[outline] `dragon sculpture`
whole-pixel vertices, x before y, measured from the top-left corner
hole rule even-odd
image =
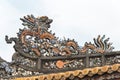
[[[31,68],[31,66],[31,65],[25,67],[25,64],[24,67],[21,63],[21,61],[22,59],[17,58],[19,57],[19,56],[23,56],[27,58],[32,59],[34,64],[36,64],[33,66],[39,65],[41,65],[34,62],[37,60],[39,61],[39,58],[44,57],[52,57],[63,56],[78,55],[79,53],[79,47],[77,43],[73,40],[68,39],[66,40],[59,40],[58,37],[55,36],[55,33],[53,33],[50,31],[48,31],[48,28],[50,28],[50,23],[53,21],[46,16],[44,16],[36,18],[32,15],[26,15],[28,16],[24,16],[24,18],[21,18],[19,19],[24,22],[22,24],[28,28],[20,29],[19,28],[19,33],[17,33],[18,38],[16,37],[8,38],[8,36],[5,37],[6,42],[8,43],[12,43],[13,40],[15,43],[14,48],[16,52],[13,55],[12,60],[25,69],[29,70],[38,71],[38,68],[37,70],[35,66],[35,68]],[[29,66],[30,68],[28,68]],[[22,58],[24,57],[21,57]]]
[[[87,43],[87,41],[84,46],[80,51],[80,52],[84,53],[88,51],[89,49],[93,51],[93,52],[102,53],[107,52],[111,52],[114,48],[115,47],[111,46],[113,44],[109,42],[108,44],[109,39],[110,38],[108,38],[104,40],[105,36],[105,35],[102,36],[102,38],[99,34],[96,40],[96,38],[93,39],[95,44],[90,43],[92,42]]]
[[[111,46],[113,44],[108,42],[109,40],[109,38],[105,39],[105,35],[104,34],[101,38],[100,34],[97,38],[92,39],[94,40],[94,44],[90,43],[92,42],[87,43],[86,41],[85,45],[81,48],[80,48],[77,42],[73,39],[74,40],[68,39],[64,39],[62,40],[55,36],[55,35],[56,34],[51,32],[53,31],[49,30],[50,26],[50,23],[52,23],[52,19],[50,19],[46,16],[38,17],[37,18],[32,15],[28,15],[19,19],[23,22],[22,25],[28,27],[22,28],[24,29],[19,29],[19,32],[17,33],[17,37],[14,37],[10,38],[7,36],[6,35],[5,39],[7,43],[11,43],[14,42],[15,44],[14,46],[15,52],[12,57],[12,63],[10,64],[5,61],[2,59],[0,59],[1,64],[0,65],[0,69],[5,69],[8,74],[11,74],[12,72],[12,76],[19,75],[26,76],[28,75],[39,74],[42,72],[47,73],[49,72],[62,71],[63,68],[63,71],[71,67],[71,69],[73,68],[77,69],[78,68],[84,68],[86,64],[83,58],[86,58],[84,53],[86,53],[90,52],[91,54],[94,53],[101,53],[110,52],[115,48]],[[101,61],[99,57],[96,57],[95,60],[99,60],[101,66]],[[96,63],[95,65],[97,65]],[[11,68],[12,66],[12,70]],[[92,58],[91,59],[92,61]]]

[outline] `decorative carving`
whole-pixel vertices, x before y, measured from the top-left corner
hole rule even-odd
[[[83,78],[85,75],[92,76],[95,74],[102,74],[108,71],[108,73],[119,70],[118,65],[116,68],[116,65],[112,67],[110,66],[109,67],[113,69],[108,70],[108,66],[105,65],[111,65],[120,63],[120,56],[119,58],[120,52],[113,52],[114,47],[112,47],[112,43],[109,43],[109,38],[105,39],[105,35],[104,34],[101,38],[100,34],[97,38],[94,38],[94,44],[86,42],[84,46],[81,49],[79,46],[77,42],[73,39],[74,40],[66,39],[60,40],[59,38],[54,35],[56,34],[51,32],[53,31],[49,31],[50,25],[50,24],[52,21],[52,19],[50,19],[46,16],[39,17],[37,18],[32,15],[28,15],[19,19],[23,22],[22,24],[28,27],[22,28],[24,29],[19,29],[19,32],[17,33],[17,37],[14,37],[10,38],[7,36],[5,36],[5,38],[6,42],[10,44],[10,43],[14,42],[15,44],[14,46],[15,52],[12,57],[12,62],[7,62],[1,58],[0,59],[0,78],[6,79],[8,77],[13,77],[28,76],[49,73],[54,73],[69,71],[76,70],[72,76],[72,73],[68,76],[67,72],[66,73],[69,78],[72,79],[77,78],[77,75],[79,78]],[[62,75],[60,74],[61,79],[64,79],[64,75]],[[96,67],[93,69],[85,69],[88,68],[93,68],[91,67]],[[55,78],[60,76],[54,76],[53,79],[57,79]],[[99,53],[105,53],[103,54],[97,54]],[[99,71],[98,67],[101,67],[100,69]],[[48,79],[47,77],[44,79]],[[105,67],[103,67],[102,66],[106,66]]]
[[[61,69],[74,68],[72,69],[77,68],[82,68],[86,65],[85,64],[83,59],[76,59],[72,60],[66,59],[68,60],[56,60],[58,61],[54,60],[55,61],[51,60],[47,61],[43,61],[43,65],[42,65],[44,69],[49,70],[47,71],[52,70],[56,70],[54,69],[58,70]]]
[[[111,52],[114,48],[112,45],[111,47],[112,43],[108,43],[109,39],[110,38],[108,38],[104,40],[105,36],[105,35],[102,36],[102,38],[99,34],[97,39],[94,38],[93,41],[94,39],[94,44],[90,43],[92,42],[88,43],[86,42],[83,48],[81,48],[83,49],[79,51],[83,53],[84,53],[88,51],[89,49],[93,51],[91,52],[102,53],[107,52]]]

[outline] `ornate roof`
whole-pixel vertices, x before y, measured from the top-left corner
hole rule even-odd
[[[80,77],[78,78],[83,78],[87,76],[101,75],[105,73],[110,73],[110,74],[114,72],[119,72],[115,74],[118,74],[120,71],[119,69],[120,65],[120,52],[118,51],[113,51],[114,48],[109,40],[111,38],[105,38],[105,35],[102,36],[98,35],[98,37],[93,39],[94,43],[89,42],[85,42],[84,46],[80,47],[78,43],[73,39],[64,39],[62,40],[55,36],[55,32],[53,34],[51,30],[49,30],[52,19],[50,19],[46,16],[38,17],[37,18],[32,15],[28,15],[19,19],[23,22],[22,25],[27,26],[22,29],[19,29],[19,32],[17,33],[17,37],[13,37],[9,38],[7,35],[5,38],[6,42],[10,44],[10,43],[14,42],[15,44],[14,46],[15,52],[12,57],[12,62],[9,63],[4,60],[0,57],[0,77],[3,78],[16,78],[14,79],[26,78],[34,75],[34,76],[38,77],[38,75],[44,79],[47,78],[51,79],[53,78],[57,79],[56,76],[60,78],[64,77],[66,78],[71,76],[72,75]]]
[[[120,64],[115,64],[113,65],[110,66],[110,65],[100,67],[88,68],[81,70],[68,71],[64,72],[56,73],[46,74],[37,76],[25,77],[15,78],[18,80],[23,79],[27,80],[30,79],[37,80],[35,79],[46,80],[64,80],[68,78],[69,79],[70,78],[71,80],[75,79],[74,80],[78,79],[76,80],[80,79],[84,79],[82,80],[86,79],[84,80],[92,78],[93,80],[97,80],[95,79],[100,80],[98,79],[103,80],[115,79],[120,78],[120,75],[118,74],[120,71],[120,67],[119,69],[120,65]],[[99,74],[99,78],[98,76]],[[115,72],[117,73],[114,73]],[[112,74],[113,73],[115,74]],[[94,76],[96,77],[93,77]]]

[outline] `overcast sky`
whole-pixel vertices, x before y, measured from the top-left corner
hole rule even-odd
[[[12,44],[6,44],[5,39],[5,35],[7,35],[10,37],[16,37],[16,34],[19,30],[19,28],[25,28],[20,24],[22,23],[19,19],[19,18],[29,14],[32,14],[37,17],[38,16],[47,16],[52,19],[53,19],[53,22],[50,29],[51,31],[56,33],[56,36],[61,38],[62,40],[64,35],[66,38],[75,39],[79,44],[79,46],[83,46],[86,41],[89,42],[89,41],[93,42],[93,38],[100,34],[101,35],[106,35],[106,39],[108,37],[110,37],[110,41],[108,42],[113,42],[113,46],[114,46],[116,51],[119,50],[120,50],[120,0],[0,0],[0,56],[4,59],[8,61],[11,61],[11,57],[15,51],[14,51],[13,47],[14,43]]]

